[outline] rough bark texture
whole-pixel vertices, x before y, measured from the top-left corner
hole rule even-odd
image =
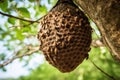
[[[90,18],[91,19],[95,22],[99,29],[101,33],[102,37],[102,38],[104,42],[111,52],[113,56],[116,60],[120,62],[120,0],[74,0],[84,11]]]

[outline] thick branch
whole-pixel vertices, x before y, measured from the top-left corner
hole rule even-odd
[[[80,6],[89,17],[91,19],[95,22],[98,27],[99,31],[100,30],[102,37],[102,38],[104,42],[111,52],[113,56],[116,60],[120,62],[120,0],[74,0],[78,5],[79,6]]]

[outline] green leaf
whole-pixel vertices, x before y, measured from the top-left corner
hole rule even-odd
[[[0,60],[4,60],[5,58],[5,54],[3,53],[1,54],[0,55]]]
[[[30,13],[29,12],[26,8],[22,7],[20,8],[18,8],[18,13],[23,17],[30,18]]]
[[[51,2],[52,1],[48,0],[49,5]]]
[[[35,17],[36,16],[40,16],[41,15],[42,16],[46,14],[47,13],[47,9],[46,6],[42,5],[44,6],[34,6],[34,8],[36,11]]]
[[[2,11],[6,12],[8,7],[8,0],[4,0],[3,2],[0,2],[0,7]]]
[[[29,2],[35,2],[35,0],[29,0]]]
[[[14,25],[15,24],[15,20],[17,19],[11,18],[9,16],[8,21],[9,23]]]
[[[4,72],[6,72],[7,71],[5,67],[0,67],[0,69]]]
[[[20,29],[16,29],[16,37],[18,40],[22,40],[26,37],[22,34],[22,30]]]
[[[29,32],[31,30],[30,27],[24,27],[23,29],[22,27],[22,32]]]

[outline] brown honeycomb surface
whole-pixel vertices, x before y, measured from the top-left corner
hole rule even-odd
[[[88,53],[90,49],[91,37],[91,28],[89,22],[87,18],[84,14],[78,7],[73,4],[73,5],[66,2],[67,3],[61,3],[56,6],[45,16],[43,18],[41,21],[41,24],[42,26],[39,32],[38,33],[38,38],[41,43],[40,46],[40,50],[42,50],[44,55],[45,55],[46,60],[52,65],[57,68],[62,72],[69,72],[75,69],[84,59],[88,57]]]

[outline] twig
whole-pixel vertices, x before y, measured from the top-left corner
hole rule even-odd
[[[16,56],[14,56],[10,59],[9,59],[1,64],[0,63],[0,67],[3,67],[14,61],[16,59],[21,58],[25,56],[29,56],[35,52],[39,51],[39,48],[33,48],[35,49],[30,49],[27,53]],[[19,52],[19,51],[18,50],[18,52]]]
[[[16,26],[11,26],[8,28],[12,29],[16,27],[22,27],[29,26],[35,23],[31,23],[24,25],[20,26],[14,25]]]
[[[112,79],[113,80],[117,80],[115,78],[104,71],[99,67],[90,59],[89,59],[95,67],[103,73],[108,77]]]
[[[98,39],[99,40],[92,40],[91,46],[96,47],[104,47],[105,46],[102,41]]]
[[[29,20],[18,17],[8,14],[4,13],[0,11],[0,14],[6,16],[17,19],[28,22],[33,23],[38,22],[38,20],[32,21],[34,20]],[[39,20],[40,20],[40,19],[39,18]]]

